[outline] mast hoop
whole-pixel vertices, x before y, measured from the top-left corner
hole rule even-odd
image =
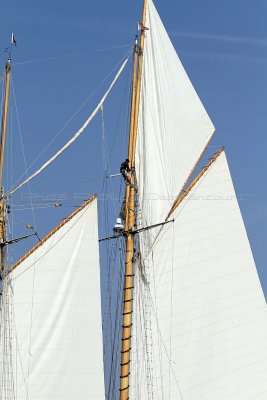
[[[132,335],[128,336],[130,337],[120,339],[123,341],[128,340],[130,340],[132,337]],[[121,363],[121,365],[122,365],[122,364]]]
[[[123,303],[126,303],[131,302],[135,299],[133,298],[132,298],[128,300],[123,300]]]
[[[131,387],[130,386],[129,384],[126,388],[120,389],[122,388],[119,389],[121,393],[122,392],[127,390]],[[129,400],[129,397],[126,399]],[[126,376],[127,378],[130,374],[127,376]],[[122,377],[121,376],[121,378],[122,378]]]
[[[120,377],[120,378],[124,378],[129,377],[130,373],[130,371],[127,375],[121,376]],[[122,365],[122,364],[121,363],[121,365]],[[125,365],[126,365],[126,364],[125,363]]]

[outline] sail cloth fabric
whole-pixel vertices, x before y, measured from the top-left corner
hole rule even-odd
[[[150,30],[146,31],[141,89],[141,100],[139,112],[139,120],[137,137],[136,160],[136,170],[138,186],[138,192],[143,222],[146,226],[163,222],[167,216],[175,199],[178,195],[194,166],[214,132],[215,129],[188,77],[180,61],[156,10],[152,0],[147,0],[147,16],[145,26]],[[149,235],[154,235],[152,230]]]
[[[135,294],[134,325],[139,326],[138,332],[134,329],[133,344],[133,359],[142,364],[137,366],[135,362],[132,368],[131,398],[145,399],[149,398],[148,388],[153,388],[155,399],[196,400],[265,400],[267,396],[267,308],[233,186],[224,151],[181,203],[174,213],[175,222],[163,228],[148,259],[145,261],[147,274],[151,271],[148,285],[141,277],[135,284],[139,292],[143,290],[150,299],[150,306],[145,310],[140,298]],[[147,329],[140,319],[148,320],[151,313],[151,322]],[[147,331],[147,337],[140,334]]]
[[[20,184],[16,187],[11,189],[11,190],[8,194],[10,195],[14,193],[23,186],[38,175],[51,164],[66,150],[75,142],[84,131],[90,123],[94,118],[103,105],[105,101],[112,89],[125,67],[129,59],[126,59],[123,63],[111,84],[109,88],[95,109],[83,125],[67,143],[52,157],[46,162],[36,171]]]
[[[79,400],[90,399],[104,399],[104,386],[101,315],[100,280],[98,245],[97,216],[97,201],[93,200],[68,221],[12,272],[11,282],[13,291],[14,325],[13,332],[14,336],[13,353],[16,372],[15,390],[17,400],[36,399],[75,399]]]

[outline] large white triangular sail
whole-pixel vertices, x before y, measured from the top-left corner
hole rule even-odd
[[[6,279],[10,279],[9,289],[12,307],[12,348],[14,388],[17,400],[36,399],[104,399],[104,389],[102,339],[99,257],[98,250],[97,207],[97,199],[92,199],[87,202],[49,235],[43,243],[25,257],[20,264]]]
[[[149,256],[144,262],[143,276],[139,267],[136,271],[133,342],[131,386],[131,398],[145,400],[150,398],[184,400],[262,400],[267,398],[267,308],[239,207],[224,152],[222,152],[179,205],[172,216],[176,222],[163,228]]]
[[[150,29],[146,31],[145,45],[143,57],[143,66],[141,90],[141,99],[139,115],[136,156],[136,169],[138,188],[138,192],[142,214],[143,224],[150,225],[164,221],[173,203],[183,186],[194,166],[214,132],[214,127],[190,81],[179,59],[152,1],[147,0],[147,8],[146,27]]]

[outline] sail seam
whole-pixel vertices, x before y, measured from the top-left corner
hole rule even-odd
[[[223,151],[225,150],[224,145],[209,161],[202,169],[200,173],[197,176],[191,183],[186,190],[184,190],[182,194],[173,205],[165,221],[168,221],[171,216],[178,207],[189,193],[190,193],[195,186],[205,174],[207,172],[211,169],[210,168],[218,158]],[[163,227],[161,227],[154,240],[148,253],[145,258],[147,258],[155,246],[162,231]],[[168,228],[166,231],[167,232]]]

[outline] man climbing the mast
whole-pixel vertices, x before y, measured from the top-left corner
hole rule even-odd
[[[130,175],[131,171],[129,163],[130,163],[129,159],[127,159],[121,164],[120,168],[120,172],[122,175],[126,184],[126,185],[130,184],[131,178],[130,180]]]

